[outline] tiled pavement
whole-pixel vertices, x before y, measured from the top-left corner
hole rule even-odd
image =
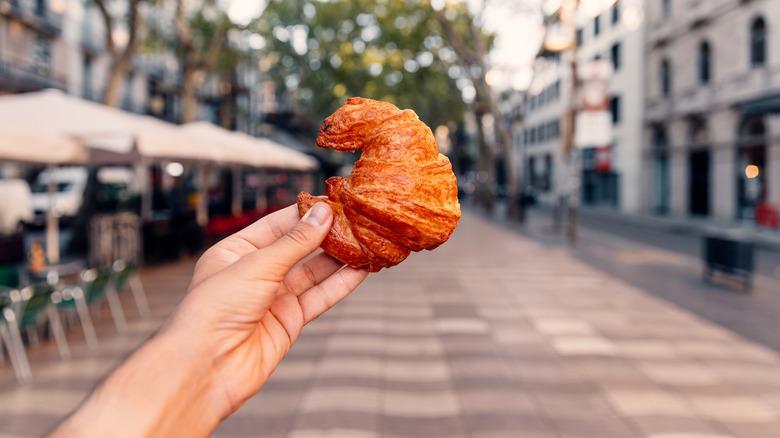
[[[474,215],[466,214],[451,240],[435,251],[414,254],[400,266],[372,275],[353,295],[307,327],[286,359],[260,392],[218,428],[213,437],[330,437],[347,438],[452,437],[489,438],[519,437],[668,438],[779,437],[780,433],[780,356],[576,260],[564,249],[543,247]],[[143,323],[132,314],[131,335],[115,336],[108,315],[102,318],[100,349],[89,353],[79,341],[78,331],[70,334],[75,358],[62,363],[49,343],[31,351],[35,383],[24,386],[15,385],[7,365],[0,368],[0,436],[40,436],[75,405],[105,372],[154,330],[185,289],[193,263],[192,259],[177,264],[147,268],[142,274],[157,318]]]

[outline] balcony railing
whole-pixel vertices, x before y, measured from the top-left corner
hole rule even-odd
[[[53,11],[47,7],[43,8],[39,8],[32,4],[9,0],[0,0],[0,14],[10,18],[15,19],[49,36],[57,36],[62,32],[63,22],[62,15]]]
[[[64,75],[54,74],[49,68],[37,67],[28,64],[26,65],[8,60],[0,59],[0,89],[13,92],[21,92],[38,90],[46,88],[54,88],[65,90],[67,86],[67,81]]]

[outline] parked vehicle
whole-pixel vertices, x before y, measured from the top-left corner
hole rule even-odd
[[[27,182],[21,179],[0,179],[0,235],[6,235],[15,234],[23,230],[24,224],[29,223],[33,221],[33,211],[31,207],[31,192]]]
[[[83,203],[84,195],[88,183],[89,171],[87,167],[77,166],[73,167],[59,167],[50,172],[46,170],[40,173],[31,188],[32,193],[31,202],[34,213],[34,224],[39,225],[44,225],[47,212],[51,209],[54,215],[66,221],[76,216]],[[137,190],[134,171],[124,167],[103,167],[98,170],[97,178],[99,186],[97,192],[123,193]],[[54,184],[54,194],[49,193],[49,182]]]

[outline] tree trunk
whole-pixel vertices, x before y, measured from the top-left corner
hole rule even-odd
[[[197,97],[198,85],[196,78],[197,78],[197,70],[190,68],[185,68],[183,73],[182,84],[182,123],[187,123],[197,121],[198,117],[198,101]]]
[[[117,61],[112,61],[109,73],[103,101],[107,105],[113,107],[119,107],[121,103],[122,92],[123,92],[124,79],[127,75],[129,71],[129,62],[124,62],[124,60],[115,60]]]

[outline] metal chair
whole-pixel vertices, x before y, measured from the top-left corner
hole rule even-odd
[[[139,314],[142,319],[148,319],[151,315],[151,313],[146,296],[143,285],[138,274],[138,266],[135,262],[123,260],[117,260],[112,264],[113,278],[112,285],[115,291],[120,293],[128,284],[132,292]]]
[[[126,322],[115,291],[109,286],[111,271],[104,269],[88,269],[80,272],[78,285],[71,286],[63,288],[61,295],[61,300],[57,302],[57,307],[61,310],[76,312],[80,321],[87,345],[91,350],[98,346],[97,337],[89,310],[90,306],[100,303],[104,298],[108,301],[117,329],[120,333],[126,331]]]
[[[18,380],[23,383],[32,380],[32,374],[21,333],[26,330],[32,333],[47,322],[58,347],[59,353],[62,358],[70,358],[70,352],[59,315],[55,309],[54,304],[59,298],[59,293],[51,283],[38,283],[19,289],[0,287],[0,309],[2,309],[2,320],[0,326],[0,336],[7,349],[13,368]]]

